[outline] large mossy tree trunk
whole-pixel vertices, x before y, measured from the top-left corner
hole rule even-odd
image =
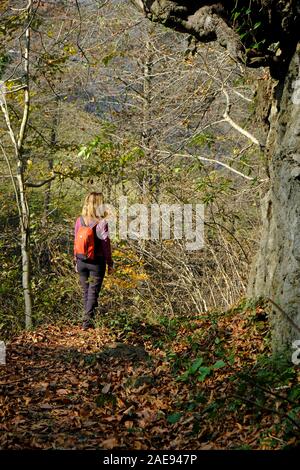
[[[159,22],[178,31],[189,33],[201,42],[216,41],[227,49],[231,57],[251,67],[269,66],[275,86],[270,121],[270,129],[266,150],[270,175],[270,189],[262,204],[262,233],[259,251],[254,261],[249,281],[248,297],[263,297],[273,300],[282,310],[275,307],[271,316],[273,339],[273,352],[279,352],[291,348],[294,338],[300,339],[300,331],[292,323],[300,326],[300,69],[300,0],[222,0],[218,2],[213,0],[196,0],[192,2],[185,0],[131,0],[150,20]]]
[[[248,296],[269,298],[274,301],[283,309],[285,314],[274,307],[271,317],[273,326],[273,349],[276,353],[286,347],[291,347],[293,339],[300,339],[300,334],[287,317],[291,318],[295,324],[300,326],[300,98],[300,85],[297,81],[300,77],[300,42],[294,54],[286,75],[284,79],[280,80],[274,91],[269,144],[267,151],[269,158],[269,167],[271,182],[270,189],[262,204],[262,214],[263,226],[260,247],[252,269],[249,281]]]

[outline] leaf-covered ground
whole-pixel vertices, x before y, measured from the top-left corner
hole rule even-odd
[[[224,314],[213,314],[181,319],[162,319],[157,324],[151,325],[120,315],[119,319],[103,318],[95,330],[82,331],[77,325],[46,325],[12,338],[7,345],[7,365],[0,368],[0,449],[175,449],[186,450],[209,449],[278,449],[294,447],[300,443],[300,409],[299,405],[300,387],[300,373],[288,358],[270,359],[268,321],[263,308],[257,306],[251,309],[237,308]]]

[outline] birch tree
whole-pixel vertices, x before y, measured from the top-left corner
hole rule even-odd
[[[5,119],[8,134],[14,149],[14,156],[8,154],[2,142],[0,143],[2,152],[7,164],[15,192],[16,201],[18,209],[20,225],[22,264],[22,282],[25,306],[25,325],[28,330],[32,325],[32,304],[31,289],[30,266],[30,256],[29,233],[30,215],[25,185],[24,178],[25,167],[26,165],[24,152],[23,152],[27,129],[30,109],[30,52],[31,24],[34,15],[33,8],[33,1],[29,0],[24,12],[24,30],[20,36],[20,49],[23,65],[23,78],[22,83],[15,86],[8,90],[3,82],[1,83],[0,94],[0,99],[1,109]],[[17,130],[13,128],[12,121],[6,98],[7,93],[16,93],[20,91],[23,93],[23,111],[19,127]],[[16,176],[13,172],[13,166],[16,166]]]

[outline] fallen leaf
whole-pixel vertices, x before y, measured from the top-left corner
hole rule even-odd
[[[134,424],[133,421],[126,421],[125,423],[125,427],[128,429],[129,428],[133,428]]]
[[[112,437],[112,438],[107,439],[101,442],[100,446],[106,449],[112,449],[117,446],[118,446],[118,442],[116,438]]]
[[[58,389],[56,392],[56,394],[60,396],[67,395],[71,392],[70,391],[66,389]]]
[[[43,403],[39,405],[40,408],[45,410],[49,410],[53,408],[52,405],[51,405],[48,403]]]
[[[104,394],[108,393],[111,387],[111,384],[107,384],[101,389],[103,390],[101,390],[103,394]]]

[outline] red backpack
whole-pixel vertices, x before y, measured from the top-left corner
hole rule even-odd
[[[83,217],[81,215],[80,219],[81,225],[78,230],[74,242],[74,255],[78,258],[84,261],[91,260],[95,260],[95,232],[94,228],[97,226],[97,222],[91,226],[85,224]]]

